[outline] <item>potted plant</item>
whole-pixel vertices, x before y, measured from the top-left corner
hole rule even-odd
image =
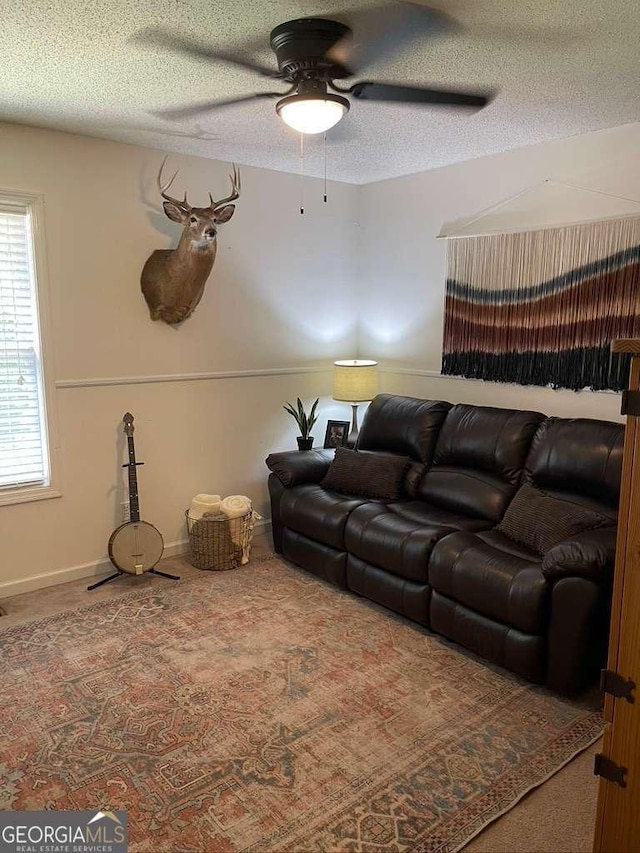
[[[317,420],[316,409],[319,399],[317,397],[311,408],[309,415],[306,414],[304,407],[299,397],[297,399],[297,410],[287,401],[283,407],[295,420],[300,431],[300,436],[297,436],[298,450],[309,450],[312,448],[314,439],[310,434],[313,426]]]

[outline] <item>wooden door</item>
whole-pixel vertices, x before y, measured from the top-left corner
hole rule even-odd
[[[608,670],[638,685],[633,693],[634,703],[607,695],[605,699],[605,730],[602,756],[617,765],[617,773],[624,767],[624,787],[602,777],[600,781],[594,847],[595,853],[640,853],[640,416],[628,413],[625,437],[623,471],[622,476],[608,664]],[[613,352],[629,352],[633,353],[629,389],[636,393],[640,387],[640,339],[613,341]]]

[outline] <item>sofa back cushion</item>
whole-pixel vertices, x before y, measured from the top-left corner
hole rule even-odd
[[[615,520],[619,497],[624,435],[624,424],[585,418],[571,419],[546,417],[534,435],[525,465],[523,480],[540,488],[551,494],[570,497],[597,511],[603,512]]]
[[[435,450],[432,466],[423,477],[417,491],[420,498],[451,510],[499,522],[520,482],[522,471],[532,439],[545,415],[536,412],[457,404],[450,409],[441,428]]]
[[[452,404],[444,401],[427,401],[409,397],[386,394],[378,394],[367,410],[359,435],[357,446],[357,450],[376,451],[405,455],[413,459],[427,464],[431,463],[440,428]]]

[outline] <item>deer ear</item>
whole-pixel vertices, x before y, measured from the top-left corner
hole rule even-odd
[[[168,218],[177,223],[184,224],[186,220],[187,214],[179,206],[167,201],[163,202],[164,211]]]
[[[215,213],[215,219],[216,223],[224,223],[228,222],[233,215],[235,211],[235,204],[228,204]]]

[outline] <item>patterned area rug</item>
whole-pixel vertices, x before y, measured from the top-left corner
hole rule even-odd
[[[599,736],[602,718],[591,709],[556,698],[492,667],[404,620],[276,560],[150,588],[0,632],[1,807],[5,809],[62,809],[125,808],[128,812],[131,851],[221,853],[232,851],[361,851],[365,853],[454,851]]]

